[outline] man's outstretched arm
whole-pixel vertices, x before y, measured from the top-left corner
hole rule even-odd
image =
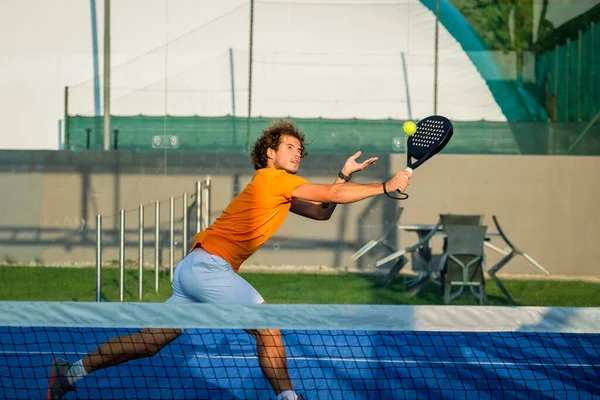
[[[326,185],[322,184],[312,184],[308,183],[300,186],[293,191],[292,197],[307,201],[322,202],[342,203],[342,204],[355,202],[384,193],[383,187],[383,183],[361,184],[353,183]],[[410,181],[411,174],[407,171],[401,171],[385,183],[386,191],[393,192],[398,189],[405,191]]]
[[[294,213],[311,219],[320,220],[329,220],[335,209],[337,204],[338,203],[330,202],[320,202],[303,200],[298,198],[293,199],[290,211]],[[351,177],[355,173],[363,170],[377,161],[379,157],[373,157],[359,163],[355,160],[361,155],[361,151],[359,151],[347,159],[344,165],[340,171],[344,176]],[[347,181],[338,176],[334,182],[334,184],[342,184]]]

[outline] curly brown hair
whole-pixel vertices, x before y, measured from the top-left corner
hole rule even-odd
[[[300,141],[301,149],[301,159],[308,154],[305,150],[305,143],[304,145],[305,136],[292,121],[286,120],[280,120],[273,123],[265,129],[255,143],[251,153],[251,159],[255,170],[267,167],[267,149],[270,148],[274,150],[277,150],[281,141],[281,137],[284,135],[288,135],[296,138]]]

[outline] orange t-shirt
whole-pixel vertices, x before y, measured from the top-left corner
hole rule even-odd
[[[253,254],[274,234],[284,221],[290,209],[292,200],[292,192],[298,187],[308,182],[304,178],[273,168],[264,168],[256,171],[251,181],[245,189],[229,204],[220,217],[216,219],[210,227],[194,236],[192,249],[201,245],[207,252],[225,259],[230,264],[236,273],[239,269],[240,265]]]

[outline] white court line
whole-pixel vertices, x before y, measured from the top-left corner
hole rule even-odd
[[[287,360],[304,361],[354,362],[360,363],[400,364],[407,365],[445,365],[468,366],[518,367],[553,367],[570,368],[574,367],[591,368],[599,368],[600,364],[560,363],[519,362],[487,361],[465,361],[441,360],[427,361],[395,359],[361,358],[345,358],[323,357],[289,357],[288,355]],[[189,355],[179,354],[161,354],[161,357],[184,358],[217,359],[257,359],[257,356],[208,355],[202,354]],[[15,351],[0,351],[0,355],[14,355],[18,356],[35,355],[53,355],[57,354],[79,356],[87,354],[88,353],[68,352],[37,352]]]

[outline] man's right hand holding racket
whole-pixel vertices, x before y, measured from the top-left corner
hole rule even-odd
[[[399,172],[398,172],[389,180],[384,184],[385,192],[388,193],[393,193],[396,191],[404,192],[410,183],[410,181],[412,174],[409,170],[404,170]]]

